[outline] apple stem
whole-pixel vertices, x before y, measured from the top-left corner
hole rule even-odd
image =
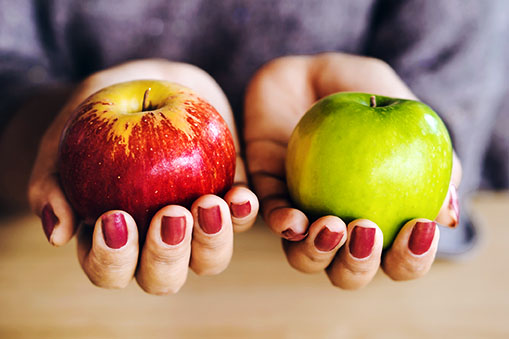
[[[148,87],[144,93],[142,105],[142,111],[146,111],[147,107],[147,98],[149,93],[151,89],[149,86],[149,89]]]
[[[376,98],[374,95],[370,97],[370,107],[376,107]]]

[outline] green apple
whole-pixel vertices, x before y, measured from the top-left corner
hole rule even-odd
[[[447,194],[452,168],[452,145],[447,129],[437,114],[428,106],[418,101],[399,99],[363,93],[342,92],[331,95],[320,100],[309,109],[295,128],[289,142],[286,160],[286,176],[290,196],[295,205],[313,217],[336,214],[346,222],[359,218],[370,219],[380,227],[384,236],[384,249],[391,245],[400,228],[409,220],[415,218],[435,219]]]

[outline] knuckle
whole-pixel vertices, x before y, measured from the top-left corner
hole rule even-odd
[[[44,197],[45,189],[45,184],[46,178],[31,178],[27,188],[27,194],[28,202],[30,207],[34,213],[38,213],[42,206],[40,207],[41,201]]]
[[[322,52],[324,53],[319,53],[314,56],[312,58],[315,62],[317,64],[321,66],[320,68],[327,70],[333,68],[335,68],[336,65],[341,62],[343,57],[343,53],[333,52]]]
[[[256,72],[254,77],[255,83],[262,81],[258,84],[263,84],[266,82],[271,82],[274,76],[288,70],[294,70],[295,63],[298,63],[306,57],[302,56],[283,56],[271,60],[266,63]]]
[[[408,280],[413,279],[415,279],[423,276],[427,273],[429,269],[429,265],[421,260],[417,260],[412,262],[408,261],[401,267],[404,273],[404,275]]]
[[[327,273],[330,282],[334,287],[346,290],[354,290],[359,289],[367,284],[368,283],[359,283],[359,280],[353,279],[352,279],[342,272],[339,275],[340,271],[330,272],[332,271],[327,271]]]
[[[191,260],[190,267],[197,275],[202,276],[207,276],[216,275],[224,271],[228,266],[230,262],[232,253],[230,248],[230,250],[223,252],[215,252],[199,251],[197,255],[191,256]]]
[[[337,288],[343,289],[343,287],[341,281],[335,278],[330,277],[332,278],[330,278],[331,285]]]
[[[150,284],[142,283],[138,282],[139,285],[142,289],[145,292],[152,295],[162,296],[169,295],[173,295],[179,292],[181,285],[177,286],[154,286]]]
[[[115,279],[112,277],[102,275],[97,272],[94,272],[85,270],[85,272],[92,284],[98,287],[108,289],[122,289],[126,287],[129,283],[130,279],[128,280],[119,279]]]
[[[113,255],[109,255],[92,250],[84,264],[83,268],[88,277],[94,285],[105,288],[122,288],[126,286],[134,275],[135,264],[133,264],[132,255],[125,255],[119,256]]]
[[[346,283],[344,280],[340,279],[330,279],[331,284],[335,287],[338,288],[345,290],[356,290],[362,287],[361,285],[356,284],[349,282],[351,283]]]
[[[34,183],[30,183],[28,187],[27,194],[29,205],[33,212],[36,212],[37,206],[37,199],[39,195],[40,190],[38,186]]]
[[[327,261],[321,259],[310,257],[309,257],[304,260],[295,260],[289,259],[288,261],[291,266],[292,267],[298,271],[304,273],[311,273],[309,274],[320,272],[324,270],[325,266],[327,266]]]
[[[163,250],[149,249],[147,254],[150,259],[150,262],[154,265],[166,265],[177,262],[183,259],[187,256],[187,252],[185,248],[177,248],[170,250]]]
[[[371,274],[373,272],[373,268],[371,266],[357,265],[353,265],[349,263],[345,264],[345,269],[352,278],[356,279],[356,280]]]
[[[391,66],[385,61],[381,59],[370,57],[365,57],[365,62],[367,67],[370,67],[371,71],[378,73],[392,73],[394,72]]]
[[[428,261],[424,258],[411,258],[400,254],[396,256],[388,256],[386,262],[384,262],[383,268],[385,272],[392,280],[396,281],[400,281],[411,280],[419,278],[425,275],[430,269],[430,265]]]
[[[199,236],[197,237],[193,237],[192,242],[192,251],[200,252],[201,256],[207,257],[214,258],[229,252],[233,246],[233,237],[224,237],[220,236],[212,239],[208,237],[203,237]]]
[[[216,265],[212,266],[203,266],[193,267],[193,271],[199,276],[212,276],[217,275],[224,271],[224,269],[227,267],[223,267],[223,265]]]
[[[261,76],[269,74],[283,65],[284,65],[285,61],[285,57],[280,57],[271,60],[264,64],[256,73],[256,75]]]
[[[255,216],[246,220],[244,220],[241,222],[233,222],[233,229],[235,233],[241,233],[249,230],[254,225],[256,218],[255,220],[256,214]]]

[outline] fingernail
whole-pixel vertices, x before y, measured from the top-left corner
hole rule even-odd
[[[417,222],[414,226],[411,233],[409,241],[408,246],[411,252],[416,255],[420,255],[428,251],[432,243],[435,234],[436,222]]]
[[[172,245],[176,245],[183,241],[185,235],[185,231],[186,221],[184,216],[180,216],[176,217],[172,216],[163,216],[161,223],[161,237],[163,241],[167,244]]]
[[[362,259],[368,257],[372,252],[375,240],[375,235],[376,231],[375,228],[367,227],[355,226],[351,233],[351,238],[349,244],[350,253],[357,259]]]
[[[222,225],[221,212],[219,206],[212,206],[214,207],[206,208],[198,207],[198,219],[200,226],[205,233],[209,234],[213,234],[218,233],[221,229]]]
[[[303,239],[307,236],[307,232],[302,234],[297,233],[292,229],[290,228],[282,232],[282,236],[286,239],[290,241],[299,241]]]
[[[330,231],[328,227],[324,226],[321,230],[316,237],[314,243],[317,249],[324,252],[328,252],[334,249],[339,243],[344,236],[344,232],[336,232]]]
[[[122,247],[127,243],[128,237],[127,225],[123,213],[112,213],[103,216],[101,220],[102,220],[102,229],[105,241],[108,247],[115,249],[118,249]]]
[[[242,203],[238,204],[234,203],[230,203],[230,208],[232,213],[234,217],[239,218],[243,218],[250,214],[251,210],[251,206],[250,201],[249,201]]]
[[[459,221],[460,208],[457,193],[455,186],[451,184],[450,187],[450,196],[449,207],[450,213],[452,220],[451,224],[448,226],[455,227],[458,225]]]
[[[49,242],[50,238],[55,226],[59,221],[57,217],[54,213],[52,206],[48,203],[43,207],[41,218],[44,232]]]

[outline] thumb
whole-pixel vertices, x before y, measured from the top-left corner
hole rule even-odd
[[[41,219],[44,232],[49,241],[52,245],[59,246],[63,245],[71,239],[76,229],[76,223],[74,213],[71,207],[67,201],[59,183],[56,166],[58,154],[58,144],[60,139],[60,135],[67,117],[67,111],[65,108],[59,115],[46,132],[40,144],[36,160],[32,172],[28,188],[28,201],[33,212],[38,215]]]
[[[29,188],[29,200],[32,209],[41,219],[44,232],[49,242],[55,246],[60,246],[65,244],[71,239],[75,232],[75,217],[72,209],[66,199],[59,185],[56,175],[45,175],[30,181]]]
[[[444,225],[451,227],[456,227],[459,222],[460,207],[457,192],[457,188],[461,182],[462,170],[460,161],[455,152],[453,154],[453,166],[452,171],[451,180],[448,192],[445,198],[436,220],[439,224]]]

